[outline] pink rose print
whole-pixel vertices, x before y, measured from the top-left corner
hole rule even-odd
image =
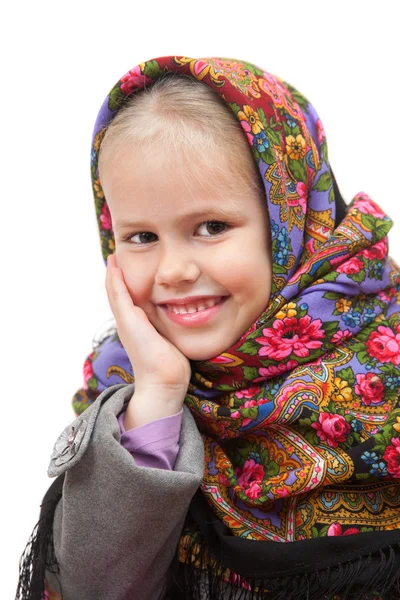
[[[251,145],[253,145],[254,137],[251,132],[251,127],[248,121],[244,119],[240,121],[240,123],[241,125],[246,134]]]
[[[83,373],[84,377],[83,387],[86,391],[88,388],[88,383],[89,379],[93,376],[93,371],[92,362],[91,362],[88,357],[84,363]]]
[[[145,85],[149,85],[152,83],[152,79],[145,75],[140,72],[140,66],[138,66],[132,69],[121,78],[121,83],[120,87],[122,92],[127,95],[131,93],[135,88],[141,87]]]
[[[382,302],[390,302],[396,293],[396,289],[395,288],[391,288],[388,290],[383,290],[379,291],[377,295]]]
[[[104,204],[101,211],[100,218],[101,225],[104,230],[109,230],[112,228],[112,224],[110,212],[107,204],[105,202]]]
[[[303,358],[309,356],[311,350],[320,348],[322,344],[321,340],[325,335],[320,318],[311,321],[311,317],[307,315],[302,317],[298,320],[294,317],[289,318],[287,317],[282,320],[276,320],[271,328],[267,328],[263,329],[264,337],[256,338],[256,341],[264,346],[259,350],[259,356],[266,356],[271,359],[276,360],[281,360],[287,357],[292,353],[299,357]]]
[[[247,496],[252,499],[256,499],[260,497],[261,493],[261,486],[264,476],[264,470],[263,466],[255,462],[253,458],[245,461],[243,468],[237,467],[235,468],[235,472],[238,482]]]
[[[339,523],[335,522],[335,523],[331,524],[327,531],[327,536],[339,536],[343,535],[344,536],[348,535],[357,534],[361,532],[356,528],[350,528],[346,530],[343,533],[342,527]]]
[[[253,400],[248,400],[239,408],[250,408],[258,405],[257,401]],[[249,424],[253,419],[246,417],[247,418],[243,418],[242,425],[240,426],[245,426]],[[239,411],[235,411],[231,413],[231,417],[234,418],[240,418],[240,415],[241,416]]]
[[[321,144],[321,143],[326,136],[324,128],[322,123],[320,119],[318,118],[316,123],[317,135],[318,143]]]
[[[363,403],[368,406],[371,404],[375,405],[381,403],[384,398],[384,386],[380,378],[375,374],[371,372],[367,374],[356,374],[357,385],[355,387],[355,393],[360,396]]]
[[[258,400],[248,400],[243,404],[245,405],[240,406],[241,409],[245,408],[249,408],[261,405],[269,402],[269,400],[265,398],[262,398]],[[231,412],[231,417],[234,418],[240,418],[241,414],[238,410]],[[245,419],[244,417],[241,426],[245,426],[249,424],[253,419],[246,417]]]
[[[373,216],[377,218],[384,218],[385,214],[382,211],[377,204],[376,204],[366,195],[361,199],[357,200],[355,206],[358,210],[364,214]]]
[[[357,257],[353,257],[338,267],[337,270],[339,273],[352,274],[358,273],[364,267],[364,263],[358,258]]]
[[[261,388],[258,386],[254,386],[256,387],[250,387],[250,388],[235,392],[236,397],[240,399],[241,398],[251,398],[259,393]]]
[[[299,202],[299,204],[304,214],[306,212],[307,200],[307,188],[305,184],[305,183],[301,181],[297,183],[296,190],[300,197]]]
[[[390,328],[380,325],[376,331],[371,333],[366,343],[367,350],[371,357],[378,359],[381,362],[389,362],[396,365],[400,364],[400,334],[397,327],[396,330],[396,336]]]
[[[392,445],[388,446],[385,451],[383,455],[383,459],[387,462],[387,469],[390,474],[395,478],[400,478],[400,438],[392,438]]]
[[[350,331],[346,329],[347,330],[338,330],[334,335],[332,338],[332,344],[338,345],[343,342],[352,337],[352,333]]]
[[[218,480],[221,485],[229,486],[230,482],[228,478],[223,474],[218,474]]]
[[[254,382],[262,381],[266,379],[280,375],[287,371],[291,371],[298,366],[298,362],[294,360],[290,360],[285,363],[280,363],[277,365],[271,365],[267,367],[260,367],[259,372],[260,377],[255,379],[254,378]]]
[[[249,590],[251,590],[251,587],[249,583],[243,580],[244,579],[240,576],[239,576],[231,571],[232,581],[232,583],[237,583],[243,588]]]
[[[339,443],[344,442],[350,430],[350,425],[348,424],[343,416],[336,414],[331,414],[324,412],[319,415],[319,423],[312,423],[311,425],[316,431],[317,435],[322,442],[327,441],[329,446],[333,447],[337,447]]]
[[[299,206],[304,214],[306,212],[307,200],[307,190],[306,185],[302,182],[298,182],[296,186],[296,191],[300,198],[294,199],[287,199],[287,204],[291,207],[295,207]]]
[[[362,255],[366,257],[367,259],[372,260],[376,259],[378,260],[382,259],[386,256],[387,252],[387,243],[386,239],[383,239],[377,243],[370,248],[363,250]]]

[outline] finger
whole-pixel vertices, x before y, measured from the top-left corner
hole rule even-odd
[[[127,327],[132,328],[132,319],[135,318],[148,326],[149,322],[147,317],[142,309],[136,307],[133,301],[125,282],[122,269],[116,266],[116,260],[114,254],[112,259],[107,262],[107,269],[106,286],[111,308],[117,321]]]
[[[127,289],[123,277],[122,270],[116,266],[115,258],[108,261],[107,266],[106,285],[107,293],[110,305],[116,318],[117,316],[122,317],[125,311],[130,311],[133,306],[133,302]]]

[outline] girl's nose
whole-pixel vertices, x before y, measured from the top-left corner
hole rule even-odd
[[[192,282],[196,281],[200,274],[200,270],[194,258],[188,254],[186,250],[180,247],[180,248],[165,250],[159,262],[155,278],[155,283],[162,285],[176,285],[182,282]]]

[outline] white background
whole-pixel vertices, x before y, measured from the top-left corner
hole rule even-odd
[[[313,102],[326,128],[331,163],[346,201],[363,189],[397,221],[390,238],[392,255],[400,260],[399,160],[400,156],[399,57],[398,6],[396,2],[254,0],[250,2],[135,2],[79,0],[66,3],[37,1],[9,3],[1,18],[1,145],[2,268],[1,281],[2,325],[1,466],[3,507],[1,529],[1,563],[0,599],[14,599],[20,554],[37,519],[40,501],[50,482],[46,473],[52,446],[61,431],[74,417],[70,402],[75,391],[82,385],[82,363],[90,351],[93,333],[111,316],[104,287],[105,269],[101,256],[89,175],[90,136],[97,112],[110,87],[129,69],[146,60],[173,54],[193,57],[222,56],[248,60],[294,84]]]

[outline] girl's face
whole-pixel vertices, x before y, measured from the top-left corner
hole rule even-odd
[[[222,353],[242,336],[267,306],[271,289],[271,262],[269,246],[269,221],[265,200],[256,189],[250,191],[238,188],[234,193],[224,190],[224,185],[211,168],[208,172],[199,169],[198,178],[191,178],[189,184],[183,179],[181,163],[165,158],[158,150],[146,155],[138,149],[126,146],[116,160],[104,159],[101,166],[101,182],[111,214],[116,246],[117,261],[134,304],[143,309],[152,325],[189,359],[196,360],[209,359]],[[204,299],[185,300],[189,297],[205,296],[214,301],[223,298],[214,308],[204,306]],[[222,166],[223,157],[216,155],[214,163]],[[184,300],[183,304],[177,304],[177,300]]]

